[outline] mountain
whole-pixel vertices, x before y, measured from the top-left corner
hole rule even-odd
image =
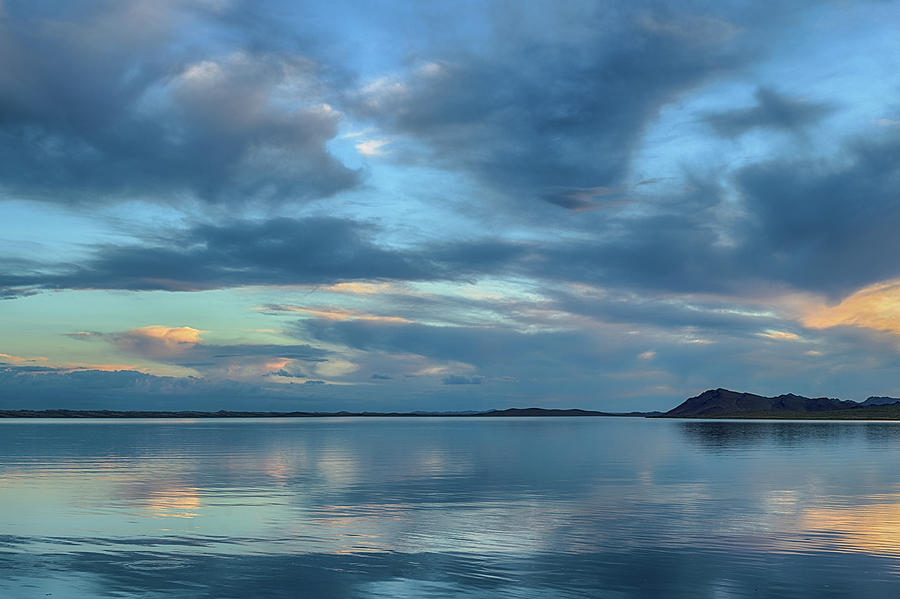
[[[857,402],[827,398],[808,398],[792,394],[780,395],[776,397],[768,397],[747,393],[741,393],[720,388],[706,391],[697,396],[688,399],[680,405],[665,413],[665,417],[712,417],[749,412],[818,412],[853,409],[861,406]]]
[[[896,398],[883,396],[871,396],[864,401],[861,405],[866,406],[889,405],[894,404],[900,402],[900,398]]]

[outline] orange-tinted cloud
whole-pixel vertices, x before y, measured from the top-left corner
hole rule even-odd
[[[758,336],[774,340],[781,340],[796,341],[801,339],[799,335],[789,332],[770,329],[756,334]]]
[[[839,326],[856,326],[900,335],[900,280],[894,280],[862,288],[834,306],[820,305],[814,307],[803,316],[801,320],[804,325],[811,328],[821,329]]]
[[[114,364],[92,363],[67,363],[61,368],[60,372],[71,372],[85,370],[109,372],[126,371],[148,372],[148,369],[137,366],[133,364]]]
[[[370,295],[378,293],[385,290],[390,285],[382,283],[346,282],[329,285],[323,288],[324,291],[357,295]]]
[[[363,320],[384,322],[405,323],[413,322],[408,319],[397,316],[384,316],[367,313],[361,311],[331,306],[323,307],[309,308],[300,306],[284,305],[267,305],[260,308],[261,310],[283,312],[293,312],[308,315],[317,318],[340,321],[347,320]]]
[[[170,327],[159,325],[150,325],[115,334],[113,341],[120,349],[149,358],[162,358],[176,356],[186,351],[201,342],[200,330],[187,326],[175,327]]]
[[[0,363],[4,363],[16,365],[21,365],[39,363],[47,363],[48,358],[40,356],[41,357],[27,358],[4,353],[0,353]]]

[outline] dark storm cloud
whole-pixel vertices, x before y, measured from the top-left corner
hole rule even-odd
[[[324,145],[335,136],[340,115],[326,104],[318,64],[307,57],[260,47],[217,49],[178,38],[186,28],[205,28],[210,39],[216,36],[209,28],[232,27],[217,32],[246,43],[246,36],[222,8],[217,19],[196,20],[198,13],[188,2],[116,2],[97,0],[72,5],[60,3],[5,2],[0,28],[0,188],[12,196],[71,204],[87,204],[138,199],[176,203],[197,200],[213,202],[302,200],[327,196],[356,184],[359,176],[332,156]]]
[[[615,184],[623,178],[641,133],[662,107],[680,93],[712,77],[738,68],[744,62],[731,40],[735,29],[727,22],[713,18],[658,15],[639,8],[611,11],[599,5],[578,4],[566,22],[554,23],[559,31],[548,33],[546,24],[524,23],[528,9],[509,6],[510,12],[497,19],[498,38],[488,50],[448,51],[432,62],[413,65],[405,76],[375,81],[360,92],[353,111],[389,130],[425,143],[435,163],[466,170],[511,195],[543,198],[569,209],[583,208],[584,202],[551,191],[557,189],[586,189]]]
[[[761,87],[755,92],[756,105],[748,108],[710,114],[703,118],[718,134],[727,137],[736,137],[754,128],[767,128],[795,132],[805,126],[815,122],[830,112],[830,108],[826,105],[793,99],[781,95],[771,89]]]

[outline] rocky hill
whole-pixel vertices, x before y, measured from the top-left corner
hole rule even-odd
[[[714,417],[745,412],[820,412],[858,408],[861,404],[851,401],[828,398],[809,398],[792,394],[780,395],[776,397],[766,397],[754,394],[737,392],[721,388],[707,391],[697,396],[688,399],[680,405],[665,413],[666,417]]]

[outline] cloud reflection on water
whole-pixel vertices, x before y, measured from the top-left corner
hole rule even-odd
[[[183,597],[296,596],[298,588],[315,597],[429,596],[572,597],[607,595],[684,597],[807,594],[827,583],[830,589],[880,596],[898,567],[900,528],[900,428],[882,423],[736,423],[626,419],[349,419],[306,421],[87,423],[0,423],[0,472],[3,536],[0,541],[0,591],[26,588],[26,598],[49,587],[39,581],[84,578],[68,596]],[[866,581],[853,581],[855,567],[869,571]]]

